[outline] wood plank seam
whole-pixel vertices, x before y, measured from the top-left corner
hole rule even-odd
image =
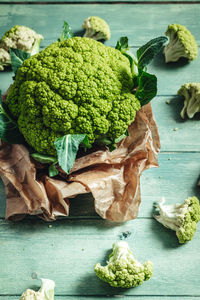
[[[182,4],[180,5],[200,4],[200,1],[180,1],[172,2],[174,1],[161,2],[159,2],[163,0],[160,0],[156,1],[147,1],[149,2],[141,1],[127,1],[123,2],[113,1],[88,1],[80,1],[76,2],[70,1],[51,1],[43,1],[45,2],[37,1],[39,2],[31,1],[21,1],[13,2],[14,5],[19,5],[23,4],[30,5],[65,5],[63,4],[71,5],[69,4],[78,5],[85,5],[83,4],[89,5],[87,4],[95,5],[100,4],[109,5],[113,4],[122,5],[131,4],[136,5],[134,4],[149,5],[153,5],[151,4],[160,5],[173,4],[178,5]],[[0,4],[9,4],[10,6],[11,2],[9,1],[2,1]]]

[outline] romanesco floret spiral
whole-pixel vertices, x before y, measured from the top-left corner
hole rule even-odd
[[[138,99],[132,94],[133,84],[132,76],[130,66],[128,59],[117,50],[89,38],[74,37],[62,42],[57,42],[51,45],[44,50],[24,61],[23,65],[18,69],[15,81],[8,94],[7,101],[9,110],[18,121],[19,128],[28,143],[39,153],[46,154],[55,155],[54,141],[60,137],[67,134],[87,134],[91,144],[103,136],[113,140],[124,134],[128,127],[134,120],[137,112],[141,107]]]
[[[128,288],[135,287],[142,284],[144,280],[145,281],[151,278],[153,271],[153,267],[152,262],[148,261],[142,264],[135,259],[127,243],[123,241],[119,241],[113,245],[113,251],[109,257],[109,261],[108,261],[106,266],[101,266],[99,262],[95,266],[95,270],[96,274],[101,280],[106,282],[110,284],[111,286],[115,287]]]
[[[185,243],[192,240],[197,228],[197,224],[200,220],[200,206],[199,201],[197,197],[193,196],[186,199],[183,204],[176,204],[166,205],[164,204],[165,200],[164,198],[156,205],[159,210],[159,215],[154,215],[155,219],[166,227],[175,231],[179,241],[179,243]]]
[[[197,58],[198,54],[198,46],[196,41],[194,37],[190,31],[183,25],[177,24],[173,24],[169,25],[165,34],[170,38],[169,43],[165,46],[164,50],[165,58],[166,63],[170,62],[174,62],[178,61],[181,57],[185,57],[189,61],[191,61]]]

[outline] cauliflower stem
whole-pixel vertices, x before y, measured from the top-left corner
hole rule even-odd
[[[41,287],[37,292],[31,289],[27,289],[22,295],[20,299],[21,300],[54,300],[54,290],[55,284],[53,280],[47,279],[41,279],[42,282]]]
[[[200,83],[197,83],[193,82],[191,83],[187,83],[181,86],[181,87],[178,91],[178,95],[183,96],[184,96],[184,106],[180,114],[183,119],[184,119],[186,115],[190,118],[193,118],[196,113],[200,112]]]
[[[183,204],[178,204],[164,205],[165,201],[164,197],[157,205],[156,203],[156,208],[159,209],[159,214],[154,216],[155,219],[166,227],[172,230],[176,231],[176,234],[180,243],[185,243],[192,240],[197,228],[197,224],[200,220],[200,208],[199,201],[197,197],[193,196],[186,199]]]
[[[165,34],[169,37],[169,43],[165,46],[164,50],[165,58],[166,63],[170,62],[174,62],[178,61],[181,57],[187,58],[189,62],[197,58],[198,52],[198,46],[194,37],[191,33],[185,26],[178,24],[172,24],[170,25],[169,25]]]

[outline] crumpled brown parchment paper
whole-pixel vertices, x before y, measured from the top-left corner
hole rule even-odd
[[[22,145],[9,145],[3,142],[0,147],[0,174],[5,185],[6,193],[6,219],[15,220],[22,218],[27,214],[36,215],[46,220],[54,220],[60,216],[68,216],[69,212],[69,199],[81,194],[91,192],[94,198],[94,204],[96,212],[103,218],[117,222],[121,222],[136,218],[138,213],[141,200],[140,189],[140,176],[142,171],[148,168],[158,166],[157,157],[160,147],[159,135],[150,104],[147,104],[138,112],[135,120],[129,127],[129,136],[119,143],[117,149],[111,152],[105,149],[94,152],[76,159],[75,163],[71,171],[70,175],[66,175],[61,172],[62,177],[58,178],[49,178],[39,164],[30,159],[28,150]]]

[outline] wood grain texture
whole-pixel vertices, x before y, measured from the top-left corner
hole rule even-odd
[[[173,64],[165,64],[163,55],[159,55],[150,66],[149,71],[158,77],[158,96],[151,102],[158,125],[161,138],[162,152],[159,156],[160,168],[147,170],[141,175],[142,202],[138,219],[122,224],[115,224],[101,219],[96,215],[92,204],[93,200],[92,195],[84,195],[71,200],[70,217],[51,223],[52,227],[36,218],[29,218],[17,223],[4,222],[5,208],[5,197],[3,183],[0,184],[0,300],[18,300],[22,292],[28,288],[39,288],[39,282],[32,279],[32,273],[36,272],[38,276],[55,279],[56,285],[56,300],[117,299],[120,295],[120,299],[159,300],[200,300],[199,280],[200,278],[199,259],[200,237],[200,224],[193,241],[180,247],[174,232],[166,229],[152,218],[152,212],[153,202],[164,196],[169,203],[181,202],[188,196],[195,195],[200,197],[200,190],[196,185],[200,170],[200,154],[199,123],[198,119],[182,121],[179,115],[182,105],[182,99],[174,96],[181,85],[188,81],[199,81],[200,58],[188,65],[181,62]],[[194,4],[111,4],[103,5],[104,0],[99,0],[103,4],[61,5],[15,5],[15,0],[9,1],[4,6],[0,0],[0,36],[8,29],[16,24],[20,24],[28,26],[43,34],[45,39],[42,43],[43,48],[59,37],[64,19],[68,21],[76,34],[82,34],[81,25],[84,19],[90,15],[98,15],[103,18],[109,23],[112,33],[112,39],[106,44],[114,46],[118,37],[127,35],[134,50],[152,38],[164,34],[168,24],[176,22],[187,26],[195,36],[200,46],[200,36],[199,32],[200,24],[200,4]],[[124,231],[130,231],[132,235],[127,239],[137,259],[143,262],[148,259],[152,260],[154,264],[154,276],[140,287],[128,290],[117,290],[106,285],[97,278],[93,271],[94,264],[99,261],[104,264],[111,250],[112,243],[120,239]],[[0,73],[0,89],[5,91],[12,80],[12,72]],[[165,104],[166,100],[171,100],[170,105]]]
[[[80,34],[82,22],[90,15],[97,15],[105,19],[108,23],[110,27],[112,36],[110,41],[107,42],[108,45],[116,45],[117,39],[121,36],[128,35],[131,45],[135,46],[139,46],[151,39],[164,34],[168,25],[172,23],[179,23],[185,25],[194,35],[199,45],[200,43],[200,37],[199,33],[200,23],[200,5],[196,4],[180,4],[176,5],[162,4],[163,5],[155,4],[124,4],[114,5],[110,4],[106,5],[102,4],[58,5],[11,5],[0,5],[0,37],[7,30],[16,24],[25,25],[32,28],[38,32],[44,35],[45,39],[42,44],[46,46],[51,42],[57,40],[61,33],[63,22],[65,20],[69,23],[76,34]]]
[[[115,300],[119,299],[120,300],[128,300],[133,299],[133,297],[128,295],[123,296],[119,295],[113,296],[84,296],[68,296],[62,295],[64,296],[55,295],[55,300],[103,300],[108,299]],[[137,300],[200,300],[200,297],[186,296],[170,296],[170,298],[166,296],[148,296],[134,295],[134,299]],[[19,300],[20,295],[14,296],[1,296],[0,294],[0,300]]]
[[[179,4],[177,5],[184,3],[191,4],[199,2],[198,0],[169,0],[143,0],[97,0],[99,1],[91,0],[28,0],[30,1],[24,0],[0,0],[0,5],[1,3],[6,4],[11,4],[26,3],[39,4],[43,3],[44,4],[70,4],[75,4],[79,5],[83,3],[86,4],[95,4],[99,3],[102,4],[107,3],[111,4],[126,3],[137,4],[139,3],[146,4],[159,3],[157,4],[167,3],[169,2],[175,4]]]
[[[63,296],[55,295],[55,300],[103,300],[108,299],[115,300],[119,299],[120,300],[128,300],[133,299],[133,297],[128,295],[123,296],[119,295],[113,296],[89,296],[83,297],[85,296]],[[149,296],[151,297],[146,296],[134,295],[134,299],[137,300],[181,300],[200,300],[200,297],[186,296],[187,297],[179,296],[172,296],[168,297],[162,296]],[[1,296],[0,294],[0,300],[19,300],[20,295],[14,296]]]
[[[200,264],[200,257],[195,254],[200,245],[200,231],[198,230],[192,242],[185,245],[180,246],[174,232],[165,228],[155,220],[151,219],[138,219],[124,224],[114,224],[110,222],[99,220],[61,220],[54,223],[50,229],[47,223],[38,220],[34,220],[16,223],[8,223],[0,220],[0,239],[1,249],[0,264],[1,268],[0,277],[0,294],[5,295],[11,292],[15,295],[22,293],[27,287],[33,288],[37,288],[37,281],[32,280],[31,276],[34,272],[40,277],[53,279],[56,283],[56,294],[61,295],[99,295],[103,296],[110,295],[174,295],[178,294],[183,296],[187,295],[200,296],[199,286],[200,269],[196,267]],[[125,290],[112,288],[98,279],[95,275],[93,270],[95,263],[100,262],[104,264],[111,250],[113,242],[120,239],[121,233],[128,230],[132,233],[127,240],[137,259],[142,262],[146,260],[151,260],[154,265],[154,273],[151,279],[138,288]]]
[[[199,80],[200,58],[190,63],[184,64],[183,62],[166,64],[164,61],[164,57],[161,53],[159,56],[155,58],[153,62],[148,66],[148,72],[156,75],[158,80],[158,96],[167,96],[166,100],[169,100],[169,95],[176,95],[178,90],[181,86],[183,84],[187,82],[198,82]],[[0,73],[0,88],[4,93],[12,82],[13,73],[9,71],[5,71]],[[181,111],[181,101],[179,101],[177,107]],[[171,107],[176,108],[175,102],[174,100]],[[178,122],[180,123],[181,119],[180,116]],[[155,99],[152,103],[156,102]],[[176,113],[176,109],[174,112]],[[177,114],[176,117],[177,119]]]
[[[184,120],[181,118],[180,113],[183,107],[184,98],[177,96],[165,96],[154,98],[152,102],[152,107],[159,131],[161,143],[161,152],[166,151],[172,152],[175,151],[200,151],[200,137],[199,139],[200,121],[199,123],[200,114],[197,115],[192,119],[185,118]],[[167,104],[169,100],[170,104]],[[176,85],[176,82],[173,83]]]
[[[141,189],[142,203],[140,208],[139,217],[152,217],[153,202],[157,201],[164,196],[169,203],[183,202],[187,197],[195,195],[200,198],[200,188],[196,187],[197,180],[200,174],[200,153],[161,153],[159,156],[159,168],[150,169],[143,172],[141,178]],[[94,210],[93,197],[89,194],[85,194],[77,197],[71,200],[70,217],[95,217],[97,216]],[[0,189],[0,217],[5,217],[5,198],[3,185],[1,182]]]
[[[161,53],[159,56],[155,58],[153,62],[148,66],[148,72],[156,75],[158,80],[158,96],[167,96],[167,101],[170,95],[176,95],[178,90],[181,86],[183,84],[187,82],[198,82],[199,80],[200,58],[190,63],[184,64],[182,60],[182,62],[166,64],[164,61],[164,57]],[[0,88],[4,93],[12,82],[13,73],[9,71],[5,71],[0,73]],[[177,107],[181,110],[180,100]],[[171,107],[175,108],[176,105],[172,105]],[[137,48],[135,48],[134,51],[135,52]],[[151,103],[153,103],[157,100],[155,100]],[[179,122],[181,120],[179,117]],[[175,104],[175,102],[172,103]]]
[[[200,5],[192,4],[194,5],[100,5],[14,5],[0,5],[0,36],[9,28],[17,24],[22,24],[33,28],[38,32],[43,34],[45,38],[41,45],[43,48],[48,45],[59,37],[62,28],[63,20],[68,20],[76,34],[82,34],[81,29],[82,20],[88,16],[88,11],[92,14],[97,14],[105,18],[111,27],[112,39],[106,44],[114,46],[118,38],[127,34],[130,40],[130,45],[134,46],[141,45],[145,43],[150,39],[159,35],[163,35],[168,24],[174,22],[179,22],[187,26],[194,34],[199,43],[199,37],[200,19],[197,17],[200,13]],[[158,78],[158,95],[175,95],[182,84],[186,82],[195,82],[199,81],[200,58],[190,63],[179,62],[166,64],[164,61],[164,55],[160,54],[153,62],[148,69],[152,74],[156,74]],[[4,92],[12,81],[12,74],[8,72],[1,72],[0,88]],[[146,20],[147,13],[152,17]],[[59,15],[59,20],[55,17]],[[136,51],[137,47],[132,50]],[[145,22],[141,21],[145,19]],[[195,24],[193,21],[195,18]]]

